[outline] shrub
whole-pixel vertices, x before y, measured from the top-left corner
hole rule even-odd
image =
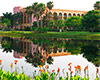
[[[34,31],[39,28],[35,27],[32,27],[32,31]]]
[[[50,29],[46,27],[41,28],[43,27],[39,27],[35,32],[36,33],[45,33]]]
[[[27,31],[31,31],[31,28],[29,27],[27,27],[23,30]]]

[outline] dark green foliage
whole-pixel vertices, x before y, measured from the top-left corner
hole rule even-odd
[[[38,27],[32,27],[32,31],[35,31],[37,28]]]
[[[100,64],[100,51],[98,47],[97,46],[89,45],[87,46],[83,46],[81,50],[81,53],[83,53],[83,56],[89,61],[93,63],[97,66],[100,66],[99,62]]]
[[[47,7],[51,10],[53,7],[54,6],[52,1],[50,1],[47,3]]]
[[[51,20],[48,22],[48,26],[51,28],[56,26],[56,21],[55,20]]]
[[[33,22],[33,27],[37,27],[37,23],[35,22]]]
[[[5,14],[4,12],[1,20],[5,19],[5,18],[9,20],[10,20],[11,24],[11,26],[13,26],[13,22],[14,18],[13,20],[13,15],[10,11],[10,13],[6,12]]]
[[[70,29],[73,28],[71,29],[76,30],[81,29],[82,25],[81,21],[81,17],[75,16],[72,17],[67,19],[69,20],[65,21],[65,25]]]
[[[35,32],[36,33],[45,33],[50,29],[46,27],[40,27],[36,29]]]
[[[29,27],[27,27],[23,30],[27,31],[31,31],[31,28]]]
[[[91,10],[93,11],[89,11],[86,15],[83,16],[82,23],[83,27],[90,30],[91,32],[95,31],[93,30],[99,27],[100,27],[100,11],[98,10]]]
[[[100,10],[100,1],[97,1],[94,5],[94,9],[96,10]]]

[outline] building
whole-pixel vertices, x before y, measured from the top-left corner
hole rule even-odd
[[[49,13],[52,18],[53,13],[54,14],[55,14],[61,18],[61,19],[66,20],[72,16],[79,16],[79,17],[84,15],[89,11],[85,11],[73,10],[69,10],[59,9],[55,9],[49,10],[47,7],[46,9]],[[31,27],[34,21],[35,23],[36,19],[37,18],[34,18],[32,14],[31,19],[27,13],[25,13],[26,9],[22,7],[18,6],[20,7],[15,7],[13,8],[13,12],[14,14],[18,12],[19,12],[23,15],[22,24],[19,26],[22,26],[23,29],[28,26]]]

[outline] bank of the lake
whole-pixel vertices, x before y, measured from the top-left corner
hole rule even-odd
[[[93,40],[100,40],[100,32],[93,32],[95,33],[88,32],[83,31],[85,32],[81,31],[83,32],[79,31],[74,32],[76,31],[61,32],[54,32],[40,33],[36,33],[29,31],[0,31],[0,36],[6,36],[19,37],[25,36],[28,37],[36,37],[49,38],[66,38],[79,39]]]

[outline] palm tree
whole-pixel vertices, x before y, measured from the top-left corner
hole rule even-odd
[[[28,19],[29,17],[28,21],[29,19],[29,23],[31,27],[31,20],[33,11],[32,10],[32,6],[28,6],[27,8],[26,6],[26,11],[25,12],[29,15]]]
[[[49,1],[47,4],[48,9],[51,10],[53,7],[54,6],[52,1]]]
[[[35,18],[36,16],[37,23],[37,27],[39,27],[39,23],[40,13],[40,9],[38,7],[39,4],[36,2],[34,4],[33,2],[32,8],[34,16]]]
[[[42,23],[43,17],[43,15],[45,11],[45,4],[41,3],[39,5],[40,13],[41,25],[42,28],[43,26],[43,21]]]
[[[41,18],[41,25],[42,27],[42,23],[43,15],[45,11],[45,4],[41,3],[39,5],[36,1],[32,6],[32,10],[33,10],[34,17],[36,17],[37,23],[37,27],[39,27],[39,21]]]
[[[0,24],[3,25],[3,29],[1,30],[5,30],[5,28],[11,26],[11,23],[9,19],[4,18],[3,21],[2,19]]]
[[[100,1],[97,1],[94,5],[95,10],[100,10]]]
[[[13,15],[13,26],[16,26],[21,25],[22,15],[23,14],[18,12],[14,14]]]
[[[50,9],[48,10],[52,10],[53,6],[54,6],[53,3],[53,2],[50,1],[47,3],[47,7],[48,9],[46,9],[46,14],[44,20],[45,18],[44,22],[46,19],[46,24],[48,24],[49,21],[51,17],[49,13],[51,13],[47,10]],[[48,26],[49,25],[47,25],[47,26]]]
[[[13,27],[13,16],[11,12],[10,13],[6,12],[7,13],[3,13],[2,20],[5,18],[10,20],[11,24],[11,27]]]

